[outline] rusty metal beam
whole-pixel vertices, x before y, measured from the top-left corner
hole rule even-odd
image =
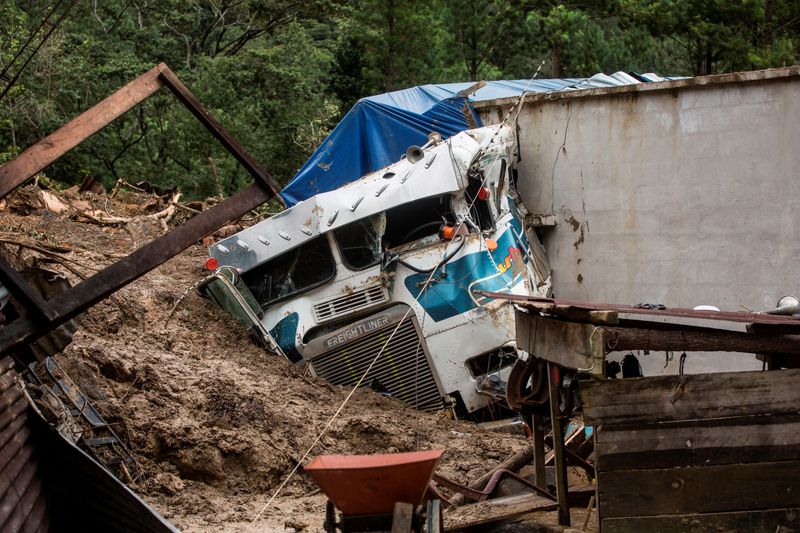
[[[256,180],[255,184],[239,192],[212,208],[196,215],[167,234],[143,246],[128,256],[90,277],[71,289],[46,301],[23,280],[9,265],[0,260],[0,281],[7,282],[8,287],[26,309],[19,318],[0,328],[0,354],[32,341],[71,319],[120,288],[132,282],[212,232],[276,196],[279,187],[237,141],[217,122],[165,64],[161,63],[128,84],[32,146],[15,159],[0,168],[0,198],[49,165],[89,137],[166,85],[180,101],[248,171]]]
[[[74,317],[112,293],[140,277],[182,251],[206,235],[268,200],[273,196],[259,184],[254,184],[232,196],[216,206],[195,216],[169,233],[143,246],[131,254],[89,278],[67,291],[54,296],[49,302],[57,315],[48,323],[37,322],[29,312],[0,329],[0,354],[35,339]]]
[[[164,68],[160,74],[160,79],[189,110],[239,162],[247,169],[250,174],[263,183],[285,207],[285,204],[278,194],[281,189],[273,179],[244,149],[208,112],[197,99],[169,68]]]
[[[48,319],[52,320],[57,317],[57,313],[36,289],[32,288],[18,272],[6,262],[4,258],[0,257],[0,281],[17,299],[26,309],[33,310]]]
[[[13,160],[0,167],[0,199],[16,187],[35,175],[92,135],[98,132],[114,120],[157,91],[162,85],[159,75],[168,67],[162,63],[140,76],[43,139],[34,144]]]

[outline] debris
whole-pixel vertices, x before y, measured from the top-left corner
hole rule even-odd
[[[538,495],[529,494],[511,496],[465,505],[452,509],[446,510],[444,516],[448,531],[456,531],[497,522],[535,511],[550,511],[557,508],[558,504],[552,500]]]
[[[72,342],[56,359],[129,449],[145,473],[133,488],[183,531],[241,531],[254,512],[254,502],[263,502],[291,468],[298,449],[306,447],[348,391],[318,378],[303,377],[303,370],[265,355],[237,325],[230,324],[209,302],[190,293],[181,304],[189,313],[176,313],[168,323],[166,319],[182,291],[198,279],[206,253],[198,244],[86,312]],[[319,446],[319,454],[385,453],[390,447],[402,452],[447,447],[438,471],[462,483],[480,476],[498,457],[507,457],[530,447],[523,436],[488,431],[473,424],[450,420],[440,414],[422,413],[368,390],[359,390]],[[48,268],[65,274],[73,282],[81,280],[77,273],[88,272],[133,249],[136,243],[124,228],[81,222],[66,214],[42,216],[32,212],[27,216],[7,210],[0,212],[0,227],[17,229],[14,233],[0,233],[0,241],[23,247],[22,260],[27,264],[41,258],[60,258]],[[302,475],[288,483],[285,494],[276,499],[277,507],[257,522],[258,529],[283,531],[286,520],[311,524],[306,530],[315,531],[325,514],[325,497],[321,494],[311,495],[313,484]],[[122,191],[107,203],[110,214],[136,218],[137,214],[127,207],[152,197],[142,193]],[[215,476],[205,475],[199,465],[204,461],[220,466]],[[54,192],[63,201],[76,201],[70,195]],[[78,195],[78,200],[92,202],[90,195]]]
[[[69,206],[60,200],[54,195],[44,190],[39,190],[38,193],[43,205],[44,209],[56,213],[60,213],[70,210]]]
[[[105,188],[99,180],[92,176],[86,175],[78,189],[78,192],[90,192],[99,195],[105,194],[106,192]]]
[[[513,472],[518,472],[521,468],[530,463],[533,459],[533,448],[529,446],[517,452],[502,463],[484,474],[473,482],[469,484],[469,488],[476,490],[483,490],[497,470],[505,470]],[[450,500],[452,504],[456,506],[461,505],[464,501],[463,495],[457,494]]]

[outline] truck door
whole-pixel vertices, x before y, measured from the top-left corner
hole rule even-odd
[[[228,266],[222,266],[200,284],[199,289],[201,293],[212,299],[215,303],[228,312],[255,336],[257,341],[267,348],[275,353],[285,357],[285,355],[269,333],[264,327],[260,320],[261,308],[254,296],[242,280],[237,270]]]

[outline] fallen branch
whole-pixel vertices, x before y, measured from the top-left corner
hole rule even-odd
[[[92,211],[80,211],[75,214],[76,219],[85,218],[90,222],[100,225],[125,225],[140,217],[123,217],[106,214],[99,210]],[[143,215],[143,218],[160,222],[165,229],[167,224],[172,218],[176,209],[178,201],[182,193],[178,192],[172,196],[167,207],[159,212],[147,215]]]
[[[123,225],[129,223],[132,219],[127,217],[123,217],[104,215],[102,211],[98,210],[92,211],[79,211],[74,215],[74,219],[78,221],[82,218],[86,219],[86,221],[99,225]]]
[[[121,258],[126,256],[126,254],[119,254],[107,252],[88,250],[88,249],[75,246],[68,247],[64,245],[58,245],[42,241],[37,241],[21,239],[12,234],[6,233],[0,233],[0,243],[21,246],[42,253],[49,252],[62,254],[74,252],[76,253],[99,254],[109,258]]]

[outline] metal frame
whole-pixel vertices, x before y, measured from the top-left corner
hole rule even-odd
[[[560,526],[570,526],[569,491],[566,467],[570,455],[564,443],[565,414],[559,412],[556,401],[563,387],[559,376],[564,369],[578,370],[588,373],[596,380],[605,380],[605,354],[614,351],[642,350],[665,351],[725,351],[763,354],[766,366],[771,369],[777,362],[797,366],[792,356],[800,353],[800,320],[791,316],[744,312],[706,311],[641,304],[636,306],[543,298],[499,293],[483,292],[485,296],[511,301],[516,304],[516,326],[518,347],[545,361],[547,365],[556,485]],[[708,325],[697,326],[680,323],[684,319],[703,320],[707,325],[721,322],[749,324],[745,333]],[[536,458],[543,455],[542,415],[533,419],[534,431],[533,445]],[[624,416],[625,424],[634,421],[627,411]],[[597,503],[601,502],[598,483]],[[593,424],[596,420],[586,420],[586,424]],[[656,322],[654,318],[667,320]]]
[[[255,178],[255,183],[213,207],[196,215],[183,224],[80,283],[71,289],[46,300],[9,265],[0,258],[0,280],[25,308],[20,317],[0,329],[0,355],[47,333],[161,264],[212,232],[270,199],[278,196],[279,187],[266,171],[259,166],[254,159],[211,115],[165,63],[161,63],[118,90],[26,150],[16,158],[0,167],[0,199],[10,192],[163,87],[167,87],[175,96],[236,159]]]

